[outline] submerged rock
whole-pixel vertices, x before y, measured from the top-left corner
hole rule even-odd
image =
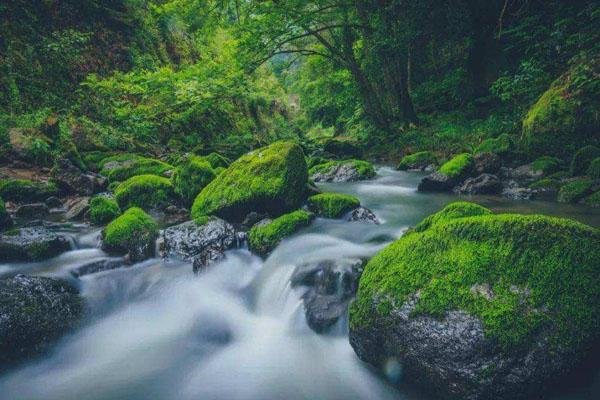
[[[0,236],[0,261],[7,262],[32,261],[39,261],[56,256],[63,252],[70,250],[71,246],[71,242],[69,238],[62,234],[51,231],[43,227],[26,227],[7,232]]]
[[[12,278],[0,279],[0,335],[0,371],[5,370],[13,364],[27,357],[36,355],[47,349],[58,339],[77,325],[83,313],[83,302],[76,289],[65,281],[51,278],[19,275]]]
[[[598,263],[600,259],[600,231],[580,223],[557,218],[503,214],[495,215],[479,206],[457,203],[432,216],[371,259],[361,277],[356,301],[350,306],[350,342],[361,359],[381,368],[392,358],[401,362],[406,377],[442,396],[462,399],[521,398],[540,395],[544,389],[578,366],[600,338],[600,306],[596,300],[600,294]]]
[[[93,261],[83,265],[69,271],[71,275],[77,278],[87,275],[110,270],[120,268],[126,265],[124,258],[110,258]]]
[[[359,206],[353,210],[346,216],[346,220],[350,222],[363,222],[376,224],[380,224],[380,221],[374,213],[369,209],[363,206]]]

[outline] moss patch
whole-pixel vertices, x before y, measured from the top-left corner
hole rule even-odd
[[[105,196],[96,196],[91,199],[89,212],[90,220],[93,224],[100,225],[107,223],[113,220],[118,217],[121,213],[120,207],[114,199],[109,198]]]
[[[569,172],[573,176],[578,176],[586,174],[589,167],[591,163],[595,158],[600,157],[600,149],[595,146],[585,146],[576,152],[573,157],[571,163]]]
[[[372,313],[386,313],[401,306],[411,296],[419,292],[415,313],[441,317],[449,310],[463,310],[481,319],[486,336],[494,341],[504,350],[516,349],[530,342],[541,330],[548,329],[551,337],[550,347],[564,346],[575,351],[584,349],[599,336],[600,328],[600,273],[597,267],[600,257],[600,232],[596,229],[571,220],[534,215],[530,216],[507,214],[496,215],[487,213],[485,215],[448,219],[443,218],[423,231],[406,235],[376,255],[367,265],[360,280],[357,298],[350,309],[350,322],[353,327],[365,327],[370,325],[375,317]],[[493,294],[490,299],[480,295],[471,288],[482,284],[489,285]],[[381,307],[374,307],[374,302],[388,304]]]
[[[207,160],[201,157],[191,155],[182,161],[180,165],[175,172],[172,178],[172,182],[176,193],[184,200],[186,204],[191,205],[194,199],[203,188],[215,178],[215,174],[211,165]]]
[[[432,153],[428,151],[424,151],[408,155],[403,157],[399,164],[397,168],[399,170],[406,170],[410,169],[423,168],[428,165],[437,163],[436,157]]]
[[[560,181],[557,180],[552,178],[543,178],[534,182],[529,185],[529,188],[534,189],[554,189],[558,190],[559,189],[561,185]]]
[[[473,158],[471,154],[467,153],[463,153],[454,157],[450,160],[445,163],[440,167],[439,172],[445,175],[450,178],[458,178],[467,174],[470,170],[473,164]]]
[[[472,216],[487,215],[491,214],[490,210],[475,203],[458,201],[450,204],[440,211],[427,217],[418,224],[413,230],[417,232],[422,232],[435,224],[453,219]]]
[[[280,215],[299,206],[305,198],[307,180],[308,180],[306,163],[301,147],[293,143],[283,142],[278,142],[271,145],[251,152],[239,158],[220,174],[199,193],[192,206],[192,216],[196,218],[203,215],[217,215],[231,221],[241,221],[250,211],[264,212],[274,215]]]
[[[549,156],[543,156],[538,158],[532,163],[532,167],[535,172],[540,171],[544,173],[544,175],[552,174],[560,170],[562,165],[562,160],[555,157]]]
[[[504,154],[509,152],[511,148],[511,142],[510,138],[508,134],[503,134],[495,138],[490,138],[485,140],[475,149],[474,154],[485,153],[487,152],[499,154]]]
[[[102,170],[101,174],[107,177],[111,181],[123,181],[133,176],[140,175],[147,175],[147,174],[160,176],[166,172],[175,168],[171,165],[159,160],[135,156],[133,159],[124,160],[121,166]],[[106,164],[106,159],[102,161],[105,166]]]
[[[167,203],[174,198],[174,191],[173,186],[169,179],[153,175],[139,175],[128,179],[117,187],[115,191],[115,197],[119,206],[123,209],[131,207],[138,207],[146,209],[150,209]]]
[[[581,178],[564,184],[560,189],[558,195],[558,201],[565,203],[573,203],[577,202],[582,199],[589,194],[592,186],[592,180],[585,178]]]
[[[6,200],[17,202],[29,202],[42,201],[57,194],[58,190],[55,184],[52,183],[36,182],[28,180],[18,179],[8,179],[4,180],[0,180],[0,197]]]
[[[293,212],[283,215],[275,219],[266,225],[254,226],[250,231],[248,237],[250,248],[260,254],[265,255],[272,251],[280,242],[284,238],[294,233],[303,227],[308,226],[313,218],[313,214],[302,210],[298,210]]]
[[[232,161],[218,153],[213,152],[203,157],[201,158],[203,158],[210,164],[213,169],[220,168],[226,168],[232,163],[230,162]]]
[[[314,211],[318,215],[330,218],[339,218],[344,214],[360,206],[360,202],[359,199],[351,195],[336,193],[322,193],[309,197],[308,202],[309,208]]]
[[[104,230],[104,244],[114,251],[125,252],[129,250],[134,244],[156,239],[158,232],[158,226],[154,220],[140,208],[132,207],[126,211],[119,217],[110,223]]]

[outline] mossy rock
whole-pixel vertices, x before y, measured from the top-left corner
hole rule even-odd
[[[589,167],[592,161],[600,156],[600,148],[590,145],[582,148],[575,153],[572,159],[569,172],[573,176],[580,176],[586,174]]]
[[[550,156],[542,156],[533,161],[531,165],[534,172],[541,171],[546,175],[552,174],[560,170],[562,166],[563,162],[558,158]]]
[[[495,138],[489,138],[485,140],[475,149],[474,154],[487,153],[492,153],[502,155],[510,152],[512,143],[508,134],[502,134]]]
[[[91,151],[85,152],[81,154],[82,159],[85,165],[89,170],[97,172],[101,169],[100,165],[102,161],[113,155],[109,152],[105,151],[94,150],[96,151]]]
[[[129,253],[131,261],[140,261],[152,256],[154,249],[154,243],[158,235],[158,225],[153,219],[140,208],[131,207],[120,216],[107,225],[103,232],[103,248],[108,251],[119,253]]]
[[[561,185],[561,183],[559,180],[548,177],[549,178],[543,178],[536,181],[530,184],[529,187],[530,189],[553,190],[559,190]]]
[[[186,204],[191,205],[195,198],[202,189],[216,177],[215,173],[210,163],[204,158],[192,155],[190,155],[183,160],[173,175],[172,180],[175,192],[183,199]]]
[[[453,157],[453,158],[442,165],[439,170],[440,173],[452,179],[459,179],[466,176],[470,173],[473,166],[473,158],[471,154],[467,153],[463,153]]]
[[[399,170],[419,169],[423,169],[432,164],[437,164],[436,157],[431,152],[427,151],[424,151],[404,156],[400,162],[397,168]]]
[[[232,161],[218,153],[214,152],[202,157],[203,158],[210,164],[213,169],[220,168],[226,168],[232,163],[230,162]]]
[[[305,159],[301,147],[296,144],[287,142],[278,142],[269,146],[255,150],[241,157],[230,165],[225,171],[220,174],[199,193],[192,206],[192,217],[197,218],[204,215],[217,215],[227,220],[239,222],[251,211],[270,214],[276,216],[297,208],[304,201],[306,194],[306,186],[308,178]]]
[[[487,215],[491,214],[490,210],[475,203],[459,201],[450,204],[440,211],[427,217],[414,227],[414,231],[421,232],[435,224],[453,219],[472,216]]]
[[[93,224],[100,225],[108,223],[118,217],[121,213],[120,207],[114,199],[104,196],[95,196],[90,200],[89,207],[89,212],[90,220]]]
[[[314,211],[317,215],[329,218],[338,218],[342,216],[346,213],[360,206],[360,200],[354,196],[340,193],[322,193],[309,197],[308,202],[309,208]]]
[[[30,202],[43,201],[49,197],[57,195],[58,189],[56,185],[52,183],[38,182],[22,179],[0,179],[0,197],[6,200],[17,202]]]
[[[324,181],[329,182],[348,182],[362,180],[366,180],[372,178],[376,175],[375,169],[371,162],[362,160],[350,159],[341,161],[337,160],[328,161],[324,163],[316,165],[310,168],[309,173],[312,179],[316,182]]]
[[[309,169],[309,170],[313,167],[317,165],[327,163],[325,162],[332,161],[323,157],[317,156],[313,156],[315,157],[308,157],[306,158],[307,166]]]
[[[159,207],[168,203],[175,199],[175,194],[173,186],[170,180],[166,178],[153,175],[141,175],[132,177],[120,184],[115,190],[115,198],[121,209],[126,209],[130,207],[138,207],[146,209],[150,209]]]
[[[590,179],[586,178],[579,178],[562,185],[558,194],[558,201],[565,203],[575,203],[581,200],[585,197],[590,194],[592,189],[593,183]]]
[[[136,175],[154,175],[161,176],[168,171],[174,170],[173,166],[164,162],[159,160],[141,157],[138,157],[124,162],[119,166],[108,169],[104,168],[100,173],[105,176],[111,181],[124,181]],[[105,160],[103,160],[104,165],[106,165]]]
[[[517,398],[541,391],[541,385],[562,375],[585,357],[590,348],[600,337],[600,269],[600,230],[571,220],[535,215],[492,214],[488,211],[480,215],[452,218],[439,217],[426,229],[408,234],[381,251],[369,261],[360,279],[357,297],[350,309],[350,341],[361,358],[376,365],[382,365],[391,358],[397,358],[406,366],[409,376],[418,376],[425,385],[431,385],[444,394],[459,398]],[[514,380],[513,365],[520,365],[526,378]],[[490,372],[490,366],[499,367]]]
[[[260,224],[254,226],[250,231],[248,237],[248,242],[251,249],[259,254],[264,256],[271,252],[284,238],[291,235],[303,227],[308,226],[314,217],[312,213],[302,210],[298,210],[293,212],[283,215],[264,225]]]
[[[600,180],[600,157],[596,157],[590,164],[587,171],[587,174],[591,179]]]
[[[105,174],[112,169],[121,167],[121,163],[132,162],[139,159],[145,158],[135,153],[119,153],[117,154],[110,155],[101,159],[98,164],[100,170],[105,170]]]

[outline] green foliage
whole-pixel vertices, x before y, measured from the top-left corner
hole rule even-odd
[[[473,158],[471,154],[467,153],[463,153],[453,157],[453,158],[445,163],[440,167],[439,172],[451,178],[458,178],[468,173],[473,163]]]
[[[563,162],[559,159],[555,157],[549,156],[543,156],[538,158],[532,163],[532,167],[534,171],[542,171],[544,175],[552,174],[560,170],[562,166]]]
[[[577,176],[584,175],[587,171],[591,163],[595,158],[600,157],[600,150],[598,147],[589,145],[591,146],[586,146],[578,150],[574,155],[572,159],[569,172],[573,176]]]
[[[107,225],[103,233],[103,241],[111,250],[124,252],[128,251],[132,244],[137,243],[142,243],[148,240],[154,240],[158,235],[158,225],[152,218],[141,209],[136,207],[132,207],[127,210],[120,216]]]
[[[587,171],[587,175],[591,178],[596,180],[600,180],[600,157],[596,157],[598,158],[593,159],[591,163],[590,163]]]
[[[523,60],[519,66],[518,70],[513,74],[505,73],[492,84],[490,88],[491,92],[502,100],[503,102],[531,104],[545,89],[548,85],[550,79],[547,72],[533,60]]]
[[[256,225],[249,231],[248,239],[250,248],[260,254],[265,255],[272,251],[284,238],[294,233],[303,227],[308,226],[314,217],[312,214],[303,210],[297,210],[283,215],[264,225]]]
[[[411,169],[422,168],[429,165],[437,163],[437,159],[430,151],[424,151],[404,156],[400,162],[397,168],[399,170],[406,170]]]
[[[232,163],[230,162],[232,161],[218,153],[213,152],[203,157],[210,165],[213,169],[220,168],[226,168]]]
[[[188,204],[191,205],[195,198],[202,189],[215,178],[215,174],[210,162],[205,158],[191,155],[186,158],[176,170],[172,178],[172,182],[176,193]]]
[[[565,203],[573,203],[577,202],[582,199],[589,194],[593,183],[590,179],[586,178],[578,178],[561,186],[558,195],[558,201]]]
[[[133,159],[124,161],[122,165],[108,170],[104,169],[100,172],[111,181],[123,181],[134,176],[147,174],[161,176],[166,172],[174,169],[173,166],[159,160],[152,159],[141,157],[136,157]],[[101,162],[106,165],[106,158]]]
[[[495,138],[490,138],[485,140],[475,149],[474,154],[489,152],[499,154],[505,154],[509,152],[511,148],[511,142],[510,138],[508,134],[503,134]]]
[[[376,175],[375,170],[372,164],[368,161],[351,159],[349,160],[334,160],[325,162],[325,163],[316,165],[310,168],[309,173],[311,176],[317,173],[327,173],[333,169],[338,167],[341,165],[350,165],[354,170],[358,171],[359,179],[370,179]]]
[[[584,203],[592,207],[600,207],[600,190],[599,190],[584,199]]]
[[[0,179],[0,197],[6,200],[17,202],[28,202],[43,201],[49,197],[57,194],[58,190],[55,184],[51,183],[37,182],[21,179]]]
[[[116,201],[111,198],[104,196],[94,196],[90,201],[90,208],[89,210],[90,220],[93,224],[100,225],[105,224],[113,220],[118,217],[121,213],[120,208]]]
[[[344,214],[360,206],[360,200],[354,196],[345,194],[335,193],[322,193],[309,197],[308,202],[309,208],[314,211],[318,215],[330,218],[339,218]]]
[[[173,186],[169,179],[153,175],[139,175],[130,178],[120,184],[115,190],[115,198],[121,209],[126,209],[130,207],[138,207],[148,210],[165,204],[173,200],[175,195]]]
[[[561,182],[558,180],[553,178],[547,177],[548,178],[543,178],[538,180],[534,182],[529,185],[529,188],[534,189],[554,189],[558,190],[561,186]]]
[[[421,232],[438,223],[458,218],[462,218],[466,217],[492,214],[490,210],[475,203],[458,201],[460,202],[453,202],[440,211],[425,218],[419,224],[415,226],[414,231]]]
[[[505,351],[513,351],[527,345],[541,331],[550,333],[549,349],[566,348],[575,353],[585,350],[598,336],[600,325],[600,310],[596,299],[600,294],[597,263],[600,258],[600,234],[597,229],[570,220],[535,215],[527,216],[508,214],[493,215],[488,212],[481,215],[460,218],[442,219],[423,230],[406,235],[383,250],[370,260],[361,277],[356,301],[350,307],[350,326],[368,327],[379,316],[385,318],[390,310],[399,308],[409,297],[419,293],[415,313],[443,317],[447,311],[464,310],[482,321],[485,335]],[[489,285],[492,296],[488,298],[473,290],[478,285]]]
[[[305,198],[306,186],[308,180],[306,163],[302,149],[297,144],[286,142],[278,142],[268,146],[255,150],[241,157],[230,165],[225,171],[220,174],[199,193],[192,206],[192,217],[197,218],[203,215],[217,215],[231,221],[241,221],[250,211],[266,212],[275,216],[297,208]]]

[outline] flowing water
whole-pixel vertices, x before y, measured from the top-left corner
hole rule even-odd
[[[50,353],[0,378],[0,399],[30,399],[58,400],[83,399],[260,399],[424,399],[408,387],[393,388],[358,360],[348,342],[346,320],[340,320],[329,335],[316,335],[307,326],[301,297],[305,289],[290,287],[290,277],[297,266],[322,260],[339,260],[369,257],[423,218],[457,198],[449,195],[416,193],[416,187],[421,175],[380,168],[377,178],[367,182],[323,185],[323,189],[354,194],[383,221],[378,225],[318,219],[309,227],[285,241],[264,261],[243,249],[228,252],[226,259],[198,276],[193,275],[191,265],[173,260],[152,259],[133,266],[85,276],[75,281],[88,305],[87,317],[80,329],[62,340]],[[107,256],[97,248],[99,231],[79,226],[74,233],[75,250],[43,263],[0,265],[0,275],[23,273],[65,277],[73,269],[89,261]],[[518,202],[483,197],[471,199],[498,212],[540,213],[570,217],[600,227],[600,212],[581,207],[538,202]],[[583,400],[597,398],[600,382],[597,372],[593,381],[557,398]],[[401,365],[395,365],[387,371],[390,379],[401,381]]]

